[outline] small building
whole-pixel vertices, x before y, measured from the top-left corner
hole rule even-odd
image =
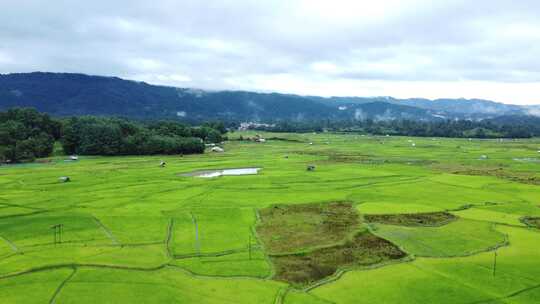
[[[488,156],[486,155],[481,155],[480,158],[480,160],[487,160],[488,158]]]
[[[72,161],[77,161],[78,160],[78,156],[76,155],[72,155],[68,158]]]
[[[316,167],[314,166],[316,165],[308,165],[307,167],[307,171],[314,171]]]
[[[59,178],[59,181],[62,183],[70,182],[70,177],[66,176],[63,176]]]
[[[211,152],[220,153],[224,152],[224,149],[220,147],[216,146],[211,148]]]
[[[166,166],[166,162],[162,161],[160,163],[160,167],[165,167]]]

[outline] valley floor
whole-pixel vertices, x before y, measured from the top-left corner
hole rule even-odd
[[[401,303],[539,303],[540,296],[540,140],[479,140],[435,138],[382,137],[333,134],[260,134],[268,140],[262,143],[236,139],[255,136],[253,132],[229,133],[230,141],[224,145],[225,152],[191,156],[111,157],[82,157],[71,163],[58,156],[49,162],[0,167],[0,303]],[[261,168],[257,174],[208,178],[190,176],[190,172],[234,168]],[[328,253],[340,258],[340,265],[328,264]],[[54,225],[62,225],[62,235],[54,235]],[[59,183],[60,176],[70,176],[71,182]],[[365,243],[373,248],[359,254]],[[168,165],[159,167],[161,159]]]

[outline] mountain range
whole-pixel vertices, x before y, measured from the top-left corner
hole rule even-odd
[[[214,119],[233,121],[257,121],[264,122],[282,120],[290,120],[294,121],[327,119],[334,120],[361,120],[366,119],[383,120],[402,119],[428,121],[455,119],[467,119],[474,120],[491,119],[502,116],[520,116],[540,114],[540,107],[511,105],[477,99],[398,99],[390,97],[323,97],[273,93],[262,93],[243,91],[212,91],[155,85],[113,77],[93,76],[81,74],[35,72],[31,73],[0,74],[0,110],[15,107],[32,107],[55,116],[89,115],[120,116],[141,119],[178,119],[188,121],[198,121]]]

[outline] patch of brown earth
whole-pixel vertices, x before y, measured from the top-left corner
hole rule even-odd
[[[431,213],[400,214],[367,215],[365,215],[364,218],[367,222],[393,225],[408,226],[429,226],[429,227],[445,225],[458,218],[456,216],[450,213],[446,212],[433,212]]]
[[[540,217],[524,217],[520,220],[525,224],[530,227],[532,227],[540,229]]]
[[[278,205],[263,209],[259,211],[260,218],[260,222],[257,227],[257,232],[263,241],[267,250],[270,254],[275,253],[291,253],[308,250],[311,248],[322,247],[342,242],[353,234],[358,228],[360,223],[358,214],[351,203],[341,202],[319,204]]]
[[[338,202],[325,204],[279,205],[259,210],[260,221],[257,227],[257,232],[276,270],[275,279],[287,282],[299,287],[311,284],[334,274],[339,269],[348,267],[377,264],[388,260],[399,259],[407,255],[395,245],[388,241],[374,235],[361,226],[359,215],[351,203]]]
[[[305,286],[335,274],[338,269],[347,267],[371,265],[402,258],[407,255],[395,245],[388,241],[374,235],[368,231],[364,231],[354,236],[353,240],[349,241],[342,245],[319,249],[306,253],[278,256],[270,256],[271,260],[275,266],[276,272],[275,279],[291,283],[297,286]]]

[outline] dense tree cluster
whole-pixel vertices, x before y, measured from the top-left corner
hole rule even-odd
[[[55,140],[59,139],[61,135],[61,122],[52,119],[46,114],[42,114],[32,109],[11,109],[5,112],[0,112],[0,162],[18,162],[24,160],[32,160],[39,157],[45,157],[51,154],[53,150]]]
[[[335,121],[326,120],[322,121],[289,122],[285,121],[276,123],[270,127],[260,127],[255,129],[276,132],[320,132],[324,130],[343,132],[356,132],[379,135],[395,135],[429,137],[484,138],[529,138],[535,136],[540,136],[540,122],[526,124],[522,122],[514,121],[511,123],[486,120],[484,121],[456,120],[439,121],[434,122],[402,120],[378,121],[371,120],[357,121]]]
[[[207,126],[197,127],[191,127],[175,122],[156,122],[144,124],[122,119],[112,118],[84,117],[74,117],[67,120],[64,125],[64,134],[61,141],[65,152],[69,154],[98,155],[141,155],[164,154],[183,154],[202,153],[204,149],[204,142],[221,142],[222,134],[218,131]]]
[[[51,119],[47,114],[42,114],[33,109],[12,109],[5,112],[0,112],[0,162],[13,162],[30,161],[35,158],[51,156],[55,141],[61,142],[65,154],[98,155],[142,155],[165,154],[185,154],[202,153],[205,147],[204,142],[218,143],[222,141],[226,130],[222,123],[218,122],[206,123],[199,127],[194,127],[173,121],[139,122],[125,119],[88,116],[67,118],[62,120]]]

